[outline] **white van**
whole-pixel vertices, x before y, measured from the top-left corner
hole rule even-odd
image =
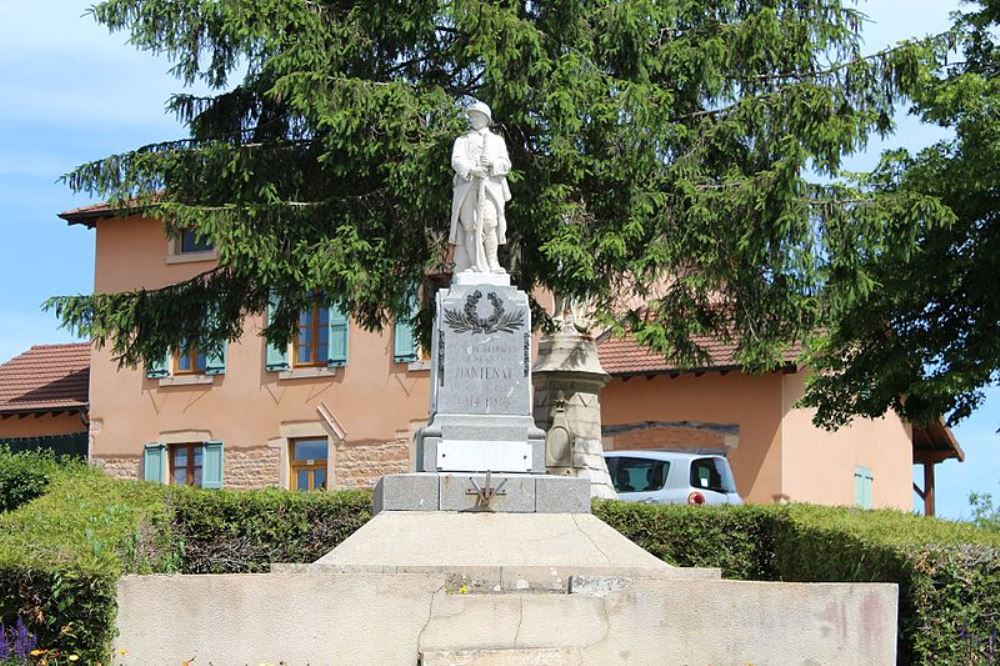
[[[604,453],[609,472],[615,488],[621,500],[661,504],[691,504],[698,505],[743,504],[737,492],[729,464],[724,456],[661,450],[618,450]]]

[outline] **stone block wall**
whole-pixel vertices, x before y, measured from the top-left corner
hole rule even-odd
[[[142,477],[142,456],[112,456],[96,457],[92,458],[92,463],[110,476],[121,479],[130,480],[140,480]]]
[[[225,447],[224,452],[224,487],[230,489],[249,489],[280,485],[280,451],[274,448],[264,446],[251,448],[235,448]]]
[[[382,475],[410,472],[411,453],[408,439],[400,438],[389,441],[366,441],[338,443],[335,448],[334,472],[336,485],[340,487],[373,487]]]
[[[665,427],[644,429],[614,435],[614,449],[685,448],[715,447],[719,448],[726,447],[725,433],[711,430],[685,427]]]
[[[388,441],[339,442],[330,453],[333,458],[333,476],[336,487],[349,487],[366,488],[373,487],[382,475],[410,472],[411,458],[409,441],[406,437]],[[249,489],[280,485],[281,452],[278,448],[264,446],[249,448],[224,447],[224,487],[228,489]],[[142,455],[131,456],[110,456],[94,457],[91,461],[112,477],[130,480],[142,479]]]

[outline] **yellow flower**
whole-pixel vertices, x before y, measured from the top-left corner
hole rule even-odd
[[[33,656],[38,656],[44,654],[45,650],[39,649],[34,649],[29,653]]]
[[[67,656],[68,661],[73,662],[77,661],[79,659],[79,655],[74,654]]]
[[[129,653],[128,652],[125,648],[121,648],[116,652],[121,656],[125,656]]]
[[[464,595],[469,593],[468,592],[468,585],[464,585],[460,587],[459,592],[459,593]]]

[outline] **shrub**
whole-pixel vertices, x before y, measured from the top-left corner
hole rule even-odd
[[[0,443],[0,513],[10,511],[42,495],[51,480],[53,472],[62,464],[73,465],[71,461],[58,459],[51,451],[28,451],[13,453]]]
[[[783,512],[776,507],[763,506],[715,507],[690,507],[683,505],[656,506],[647,504],[597,500],[593,504],[593,513],[650,553],[674,565],[688,567],[719,567],[726,578],[753,580],[773,580],[777,577],[774,556],[775,523],[783,518]]]
[[[347,491],[299,493],[276,489],[237,491],[208,491],[190,488],[172,488],[168,500],[171,518],[170,532],[181,545],[183,573],[247,573],[268,571],[270,564],[284,562],[307,563],[315,561],[342,541],[370,518],[372,495],[366,491]]]
[[[122,573],[170,570],[171,549],[166,536],[153,530],[154,518],[164,511],[164,487],[148,483],[114,481],[98,470],[84,465],[72,465],[53,469],[47,492],[32,502],[0,516],[0,624],[12,624],[17,616],[24,619],[42,646],[80,655],[82,663],[96,663],[105,659],[114,630],[116,581]]]

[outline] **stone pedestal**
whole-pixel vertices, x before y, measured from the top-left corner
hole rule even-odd
[[[533,371],[534,389],[534,410],[536,426],[548,432],[545,466],[549,474],[577,477],[589,480],[592,497],[617,499],[604,459],[601,432],[600,391],[610,378],[601,367],[596,347],[591,337],[570,327],[542,339],[539,345],[538,359]]]
[[[589,512],[589,495],[586,484],[545,475],[545,433],[536,426],[532,413],[531,320],[527,294],[510,285],[507,274],[458,273],[450,287],[436,294],[435,328],[432,335],[430,420],[417,434],[416,451],[417,473],[384,477],[375,488],[375,511],[493,511],[522,513]]]

